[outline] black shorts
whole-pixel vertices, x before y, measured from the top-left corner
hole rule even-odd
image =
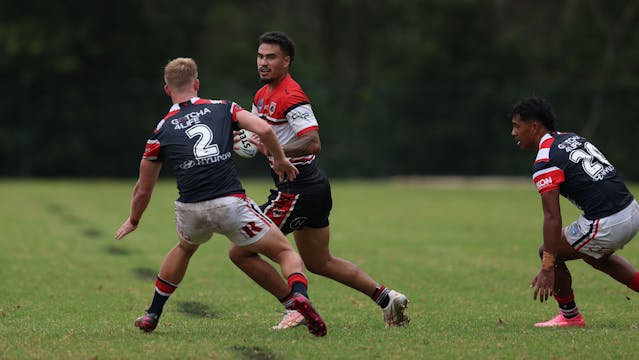
[[[328,180],[322,182],[314,184],[291,187],[287,187],[287,192],[272,190],[268,200],[261,208],[266,215],[278,226],[284,234],[288,234],[303,227],[322,228],[329,226],[329,217],[332,206],[332,201],[330,185]]]

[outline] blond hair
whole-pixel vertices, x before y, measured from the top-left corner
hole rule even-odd
[[[169,88],[176,89],[182,89],[192,84],[198,77],[198,72],[197,65],[192,58],[183,58],[176,58],[168,62],[164,70],[164,79]]]

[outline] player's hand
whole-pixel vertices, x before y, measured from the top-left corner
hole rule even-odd
[[[264,144],[261,140],[259,136],[256,134],[252,134],[254,135],[247,139],[248,141],[256,146],[259,152],[260,152],[266,156],[270,155]]]
[[[256,146],[259,152],[260,152],[266,156],[270,156],[269,155],[268,151],[265,146],[262,142],[258,134],[253,133],[252,137],[247,138],[247,142],[248,141]],[[233,130],[233,143],[236,143],[240,141],[240,131]]]
[[[299,173],[299,171],[287,158],[283,158],[285,159],[279,160],[273,159],[272,168],[275,173],[279,176],[279,180],[281,183],[284,179],[288,179],[289,181],[293,181]]]
[[[132,224],[130,218],[127,218],[127,219],[120,227],[117,231],[115,235],[115,239],[118,240],[122,239],[123,237],[137,229],[137,225]]]
[[[553,297],[552,296],[554,285],[554,281],[555,275],[554,270],[550,269],[541,269],[537,275],[531,280],[531,285],[534,289],[533,300],[536,300],[538,295],[541,302],[547,301],[549,297]]]

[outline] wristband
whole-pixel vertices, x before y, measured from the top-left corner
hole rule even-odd
[[[542,262],[542,269],[546,270],[550,270],[554,268],[556,257],[555,255],[549,252],[545,251],[543,251]]]

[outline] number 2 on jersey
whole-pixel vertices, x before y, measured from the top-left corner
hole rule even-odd
[[[219,155],[219,148],[217,144],[211,144],[213,137],[213,133],[211,129],[206,125],[202,124],[198,124],[191,127],[186,130],[186,133],[189,138],[199,136],[193,148],[194,156],[198,159]]]
[[[588,142],[585,142],[584,148],[575,150],[570,153],[569,158],[572,162],[577,163],[581,162],[584,170],[588,175],[594,179],[596,179],[598,174],[604,169],[604,166],[611,166],[610,162],[605,157],[595,146]]]

